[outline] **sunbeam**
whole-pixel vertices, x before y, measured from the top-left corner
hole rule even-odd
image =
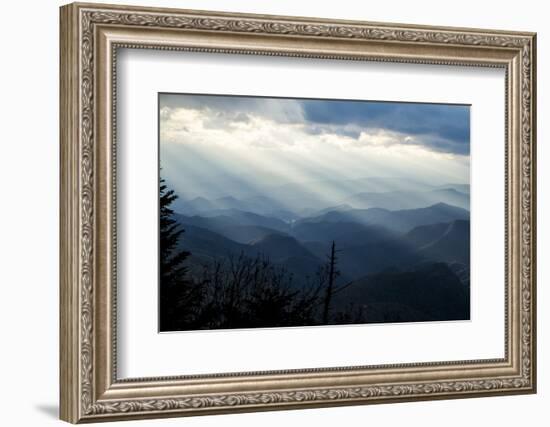
[[[296,213],[343,204],[354,194],[365,192],[377,193],[435,188],[449,183],[465,184],[469,182],[469,140],[456,137],[469,134],[469,121],[463,121],[464,111],[468,112],[468,107],[443,105],[438,109],[436,105],[322,100],[310,100],[246,97],[171,94],[160,97],[160,158],[163,176],[173,185],[183,201],[201,197],[213,201],[221,198],[250,199],[261,197],[270,199],[280,209]],[[328,115],[333,107],[334,116]],[[459,117],[455,124],[452,117]]]

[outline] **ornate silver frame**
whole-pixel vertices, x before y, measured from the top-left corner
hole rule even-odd
[[[61,418],[71,423],[266,410],[482,396],[536,392],[535,288],[536,203],[535,168],[535,34],[531,33],[360,22],[89,4],[73,4],[61,7],[61,36],[60,133],[61,137],[60,336]],[[184,377],[119,380],[116,374],[116,257],[115,160],[113,148],[115,143],[116,53],[119,47],[325,58],[501,67],[506,71],[506,213],[506,338],[504,359],[264,372]]]

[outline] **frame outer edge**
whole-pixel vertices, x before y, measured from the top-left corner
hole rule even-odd
[[[59,373],[60,383],[60,397],[59,418],[64,421],[75,423],[79,421],[79,357],[79,284],[78,273],[79,269],[78,206],[78,141],[78,93],[78,29],[77,8],[73,5],[60,6],[60,37],[59,41],[60,53],[60,87],[59,99],[60,105],[59,129],[60,139],[60,242],[60,287],[59,291],[60,311],[59,339],[60,347],[60,369]]]
[[[415,24],[392,21],[373,21],[360,19],[338,18],[340,19],[318,17],[311,15],[298,15],[298,16],[282,14],[243,12],[200,9],[192,9],[174,6],[151,6],[107,3],[99,2],[77,1],[70,4],[83,9],[92,9],[108,11],[119,11],[123,10],[129,13],[147,13],[178,14],[185,13],[199,17],[203,16],[207,18],[246,18],[271,21],[276,20],[307,24],[316,23],[316,24],[357,25],[367,25],[379,27],[396,28],[405,28],[411,30],[454,31],[496,35],[509,35],[529,37],[534,36],[537,32],[500,29],[492,28],[482,28],[458,26],[442,26],[430,24]]]
[[[531,213],[531,227],[532,231],[531,242],[531,345],[531,383],[532,393],[536,394],[538,392],[537,361],[537,292],[537,223],[537,113],[537,33],[532,33],[530,44],[531,50],[531,100],[530,109],[531,121],[530,125],[531,129]]]
[[[60,253],[60,301],[61,305],[60,346],[61,419],[72,423],[220,413],[226,413],[371,403],[383,403],[378,398],[367,402],[365,397],[353,397],[356,389],[342,390],[342,396],[333,400],[332,393],[339,390],[325,389],[328,397],[323,398],[314,391],[296,390],[296,394],[271,392],[258,395],[243,393],[224,396],[213,395],[193,397],[186,400],[161,399],[97,401],[94,395],[96,384],[94,375],[95,331],[91,331],[90,317],[94,312],[96,294],[92,292],[97,279],[88,268],[96,263],[93,255],[95,244],[87,239],[94,236],[97,225],[94,220],[95,186],[93,173],[97,171],[94,156],[95,125],[89,126],[96,111],[81,110],[91,99],[94,103],[94,69],[91,82],[86,60],[93,59],[93,39],[81,39],[81,27],[86,29],[89,21],[80,21],[82,9],[88,7],[92,10],[150,12],[156,9],[169,13],[191,13],[192,11],[78,3],[61,7],[60,62],[60,136],[61,142]],[[526,291],[525,327],[530,330],[524,336],[523,357],[529,362],[522,378],[514,380],[500,390],[493,388],[493,382],[477,381],[468,394],[446,387],[453,384],[443,384],[440,391],[431,388],[439,384],[424,384],[425,392],[417,393],[414,388],[415,384],[401,386],[406,391],[411,386],[411,392],[392,396],[387,401],[433,400],[441,398],[458,398],[488,395],[532,393],[536,391],[535,287],[536,223],[536,179],[535,174],[536,142],[535,113],[536,37],[534,33],[524,33],[488,32],[469,29],[461,43],[451,37],[457,28],[425,27],[429,32],[446,31],[444,38],[420,38],[421,43],[432,45],[444,43],[474,45],[478,43],[514,49],[531,49],[524,58],[530,62],[527,88],[526,110],[530,117],[521,124],[531,137],[522,139],[528,152],[522,159],[528,163],[522,171],[529,180],[524,187],[531,192],[523,199],[529,207],[524,218],[530,228],[527,247],[528,269]],[[228,31],[215,26],[214,18],[240,16],[254,20],[262,20],[262,15],[222,14],[215,12],[196,12],[203,30]],[[318,22],[315,18],[295,18],[279,16],[270,18],[284,19],[290,28],[302,22],[313,29],[327,21]],[[327,35],[327,39],[362,38],[364,34],[355,32],[334,35],[325,28],[320,28],[319,38]],[[418,27],[405,26],[406,34],[398,34],[398,40],[416,34],[408,30]],[[300,38],[312,36],[298,26],[296,32]],[[238,31],[247,33],[256,31],[252,26]],[[277,36],[283,30],[269,27]],[[131,22],[132,25],[152,25],[145,19],[143,24]],[[80,197],[86,189],[86,199]],[[386,24],[391,31],[393,24]],[[353,396],[344,396],[349,391]]]

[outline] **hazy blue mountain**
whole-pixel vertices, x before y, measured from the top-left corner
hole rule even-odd
[[[441,223],[417,227],[410,231],[404,236],[405,240],[415,247],[425,258],[450,263],[470,264],[470,222],[466,220],[457,220],[449,223]]]
[[[290,222],[306,217],[318,216],[330,211],[339,210],[378,208],[393,210],[414,209],[442,203],[468,209],[470,204],[469,185],[461,184],[431,185],[404,178],[383,178],[371,177],[352,180],[322,180],[300,183],[291,183],[271,187],[267,190],[248,188],[246,192],[236,191],[235,194],[214,198],[203,196],[182,200],[176,200],[174,208],[177,212],[189,216],[197,215],[204,216],[211,216],[216,212],[234,210],[258,214],[264,216],[277,218],[286,222]]]
[[[326,262],[333,240],[337,249],[337,267],[341,274],[340,280],[355,281],[383,272],[387,275],[410,270],[416,265],[427,262],[444,262],[450,264],[453,277],[463,284],[469,285],[469,211],[459,206],[469,206],[468,187],[462,184],[451,184],[439,187],[400,179],[380,178],[366,178],[343,182],[336,180],[317,181],[318,188],[327,188],[327,194],[311,192],[309,186],[280,186],[272,193],[259,194],[240,198],[229,195],[210,200],[204,197],[199,197],[183,202],[183,212],[174,215],[185,230],[181,247],[192,252],[191,261],[195,267],[213,260],[243,254],[253,257],[261,255],[293,274],[298,285],[305,284]],[[391,310],[417,318],[427,315],[418,307],[400,307],[399,301],[393,303]],[[360,203],[387,206],[423,206],[414,208],[398,209],[375,207],[363,209],[352,208]],[[387,303],[377,303],[380,313],[388,309]],[[334,199],[334,195],[346,195],[347,199]],[[370,190],[357,194],[357,188]],[[457,205],[440,200],[453,200]],[[292,212],[287,206],[295,207]]]
[[[453,272],[460,280],[469,291],[470,287],[470,263],[463,263],[453,262],[448,264],[449,267]]]
[[[380,271],[391,266],[408,267],[425,259],[423,255],[419,253],[417,248],[409,244],[406,240],[382,227],[376,226],[364,226],[354,223],[322,223],[306,223],[300,224],[293,228],[293,232],[299,229],[299,233],[295,234],[299,239],[301,244],[317,257],[323,260],[327,259],[332,242],[336,244],[338,263],[338,268],[345,276],[354,279],[372,273]]]
[[[187,216],[176,214],[177,221],[183,225],[190,225],[203,228],[217,233],[227,238],[239,243],[246,244],[260,239],[271,234],[285,234],[289,229],[289,225],[278,219],[265,217],[255,214],[234,210],[217,210],[201,215]],[[216,215],[220,213],[224,215]]]
[[[395,212],[394,219],[397,220],[403,224],[403,228],[410,229],[417,226],[443,222],[448,222],[459,219],[469,220],[470,216],[470,212],[461,208],[443,203],[439,203],[426,208],[405,210]]]
[[[376,273],[387,268],[396,266],[402,268],[407,268],[420,262],[425,260],[424,256],[419,253],[417,249],[410,246],[405,242],[398,238],[388,238],[390,239],[370,240],[358,240],[354,246],[342,244],[337,240],[335,241],[336,245],[338,262],[338,268],[343,275],[350,279],[357,279],[368,274]],[[327,241],[323,242],[319,241],[308,241],[301,244],[318,258],[326,261],[330,252],[330,247],[333,242]]]
[[[470,264],[470,221],[458,220],[449,224],[441,237],[434,241],[421,247],[420,253],[428,259],[450,263]]]
[[[332,206],[319,210],[311,210],[311,211],[308,215],[304,215],[304,216],[311,217],[317,217],[332,211],[343,212],[355,209],[351,205],[347,204],[339,204],[341,205]]]
[[[213,200],[213,204],[219,208],[217,209],[228,209],[241,210],[245,207],[245,203],[242,201],[237,199],[237,198],[230,196],[225,196],[227,197],[218,198]]]
[[[470,196],[451,188],[444,189],[439,189],[422,192],[408,192],[404,191],[382,192],[364,192],[356,194],[346,199],[344,203],[360,209],[373,208],[382,208],[392,210],[397,210],[419,208],[425,207],[439,203],[445,203],[465,209],[469,209],[470,203]]]
[[[219,217],[230,218],[235,223],[241,225],[266,227],[283,232],[287,232],[289,229],[289,224],[275,217],[266,216],[251,212],[243,211],[235,209],[214,209],[216,210],[207,211],[195,216],[199,216],[205,218],[214,218]]]
[[[444,188],[442,189],[437,189],[426,193],[429,197],[426,199],[429,200],[433,198],[434,202],[440,202],[459,207],[468,210],[470,209],[470,196],[469,192],[465,193],[458,190],[454,188]]]
[[[398,177],[364,177],[355,179],[327,179],[285,184],[269,188],[266,192],[274,197],[282,198],[287,197],[294,199],[301,197],[305,194],[312,198],[315,192],[320,199],[329,199],[336,200],[345,198],[357,193],[359,189],[365,192],[375,192],[379,193],[395,191],[429,191],[438,187],[414,179]]]
[[[296,213],[287,209],[285,205],[278,201],[268,197],[262,196],[255,196],[243,200],[228,196],[213,200],[209,200],[202,197],[198,197],[187,201],[180,201],[175,207],[176,212],[189,216],[197,215],[204,216],[210,216],[216,213],[227,211],[238,211],[251,213],[271,217],[275,217],[287,221],[295,219],[299,217]]]
[[[449,183],[438,186],[437,185],[437,189],[445,189],[449,188],[454,189],[465,194],[470,194],[470,184],[452,183]]]
[[[305,285],[309,277],[313,278],[323,262],[295,239],[287,235],[275,234],[271,234],[251,244],[251,250],[266,257],[275,264],[283,266],[286,270],[292,274],[297,285]]]
[[[277,191],[273,193],[269,193],[269,198],[275,200],[283,206],[284,206],[283,212],[284,210],[291,211],[297,215],[303,215],[305,210],[318,210],[324,208],[330,204],[334,204],[334,199],[323,191],[322,187],[319,188],[307,189],[294,188],[283,191]],[[335,200],[341,200],[339,198]]]
[[[293,279],[296,286],[304,286],[310,278],[314,277],[317,271],[323,262],[293,238],[276,232],[262,236],[262,238],[250,244],[243,244],[239,243],[211,230],[184,223],[180,223],[185,231],[179,245],[180,249],[184,249],[191,252],[189,262],[191,270],[200,275],[202,266],[207,265],[216,260],[221,260],[238,257],[241,253],[252,258],[260,256],[267,258],[275,265],[284,267],[287,272],[293,275]]]
[[[193,215],[202,212],[214,210],[220,208],[216,204],[209,200],[203,197],[197,197],[191,200],[184,201],[177,199],[178,204],[174,206],[177,210],[177,211],[183,214],[189,215]]]
[[[470,226],[469,221],[463,220],[459,220],[449,223],[440,223],[416,227],[405,235],[404,238],[411,246],[417,248],[417,253],[425,259],[429,259],[435,261],[443,261],[447,263],[451,269],[464,285],[469,288],[470,278]]]
[[[299,218],[295,211],[289,209],[287,204],[280,201],[273,197],[269,197],[261,195],[248,198],[242,201],[243,205],[241,209],[247,211],[262,215],[279,218],[287,222]]]
[[[415,197],[416,193],[408,193],[401,191],[397,191],[393,192],[361,192],[345,199],[345,203],[350,205],[355,209],[380,208],[392,210],[396,210],[405,209],[413,207],[419,207],[419,204],[423,203],[423,200],[419,200]]]
[[[355,246],[363,244],[366,242],[376,242],[394,237],[394,234],[385,228],[377,225],[362,224],[350,221],[346,222],[329,221],[309,222],[305,221],[296,223],[291,230],[291,234],[297,239],[302,242],[312,241],[325,242],[329,242],[336,241],[339,247],[348,246]]]
[[[290,182],[272,185],[263,185],[244,181],[232,182],[235,180],[220,177],[207,182],[202,187],[208,188],[208,192],[194,193],[180,192],[181,198],[175,201],[173,207],[176,211],[186,215],[194,215],[217,209],[235,209],[270,216],[276,216],[288,222],[302,216],[309,216],[318,211],[341,204],[349,204],[356,208],[378,207],[393,210],[423,207],[441,202],[469,209],[469,185],[461,183],[433,184],[403,177],[366,177],[354,179],[323,179],[300,182]],[[213,181],[224,183],[222,187],[213,185]],[[223,195],[224,187],[228,193]]]
[[[178,221],[181,223],[193,225],[201,227],[224,234],[230,229],[234,236],[236,231],[235,227],[241,226],[267,228],[274,231],[285,232],[289,231],[289,225],[283,221],[279,219],[233,209],[226,209],[220,210],[216,209],[199,215],[188,216],[179,214],[175,214]],[[243,232],[247,230],[243,228]]]
[[[441,238],[450,225],[449,223],[436,223],[434,224],[424,225],[416,227],[411,230],[405,234],[404,239],[408,242],[414,247],[419,249],[424,246],[432,243]]]
[[[464,209],[442,203],[439,203],[425,208],[392,211],[387,209],[376,208],[364,209],[355,209],[347,211],[330,211],[323,215],[313,218],[309,218],[299,221],[298,224],[310,223],[333,222],[338,222],[353,223],[365,225],[378,225],[397,232],[406,232],[418,226],[446,222],[450,222],[457,219],[469,219],[469,212]]]
[[[245,253],[251,255],[252,253],[249,246],[238,243],[225,237],[220,234],[207,229],[188,224],[181,224],[185,231],[179,242],[179,247],[190,252],[196,260],[206,261],[229,256],[233,254]]]
[[[381,271],[391,267],[406,268],[410,267],[424,260],[424,256],[416,250],[408,245],[401,239],[396,238],[387,240],[373,241],[365,240],[363,244],[356,246],[340,246],[338,254],[338,268],[350,278],[356,278]]]
[[[339,285],[349,282],[348,286],[339,291],[335,296],[332,307],[333,316],[338,316],[339,310],[353,313],[355,321],[368,322],[388,322],[463,319],[469,318],[469,288],[462,283],[469,281],[469,269],[457,262],[451,265],[428,263],[418,264],[419,256],[408,250],[406,243],[394,240],[341,249],[338,253],[338,267],[344,279],[340,278]],[[325,260],[321,258],[311,250],[312,242],[303,245],[290,236],[271,234],[250,245],[240,244],[207,229],[185,224],[185,232],[179,246],[193,253],[190,259],[191,269],[199,273],[203,265],[213,261],[243,254],[253,257],[260,255],[268,257],[275,265],[280,265],[293,275],[295,286],[305,285],[314,275]],[[457,222],[445,236],[452,236],[455,231],[463,231],[464,224]],[[340,319],[344,323],[351,319]],[[329,248],[325,245],[327,254]]]
[[[470,304],[469,291],[461,282],[452,270],[445,263],[428,263],[407,271],[389,271],[367,276],[354,282],[346,288],[336,294],[333,312],[337,315],[339,309],[352,308],[355,318],[349,321],[356,320],[368,322],[396,322],[419,321],[456,320],[466,320],[470,318]]]
[[[265,227],[249,225],[236,225],[234,226],[228,226],[218,231],[222,234],[222,235],[230,239],[239,243],[246,244],[251,244],[256,241],[260,240],[270,235],[275,234],[280,234],[285,235],[285,233],[272,229]]]
[[[179,214],[175,214],[174,216],[177,221],[181,224],[190,225],[207,229],[213,231],[217,231],[222,230],[227,227],[232,226],[242,225],[238,220],[234,219],[229,216],[225,215],[221,215],[210,217],[206,217],[195,215],[191,216],[187,216]]]
[[[276,234],[270,234],[251,244],[252,249],[267,256],[272,260],[276,262],[289,257],[306,257],[315,258],[315,256],[304,247],[294,238],[286,235]]]
[[[288,184],[273,188],[266,192],[270,198],[279,202],[288,207],[302,207],[302,210],[293,208],[294,212],[303,216],[309,216],[316,210],[322,210],[339,202],[343,205],[347,204],[355,208],[381,207],[392,210],[423,207],[442,202],[469,209],[469,196],[463,192],[459,192],[460,184],[451,184],[446,188],[435,186],[406,178],[393,178],[371,177],[352,180],[325,180]]]

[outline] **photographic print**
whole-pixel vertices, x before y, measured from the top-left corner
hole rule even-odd
[[[353,100],[313,99],[223,95],[160,93],[159,98],[159,331],[310,326],[353,324],[470,320],[470,105]]]

